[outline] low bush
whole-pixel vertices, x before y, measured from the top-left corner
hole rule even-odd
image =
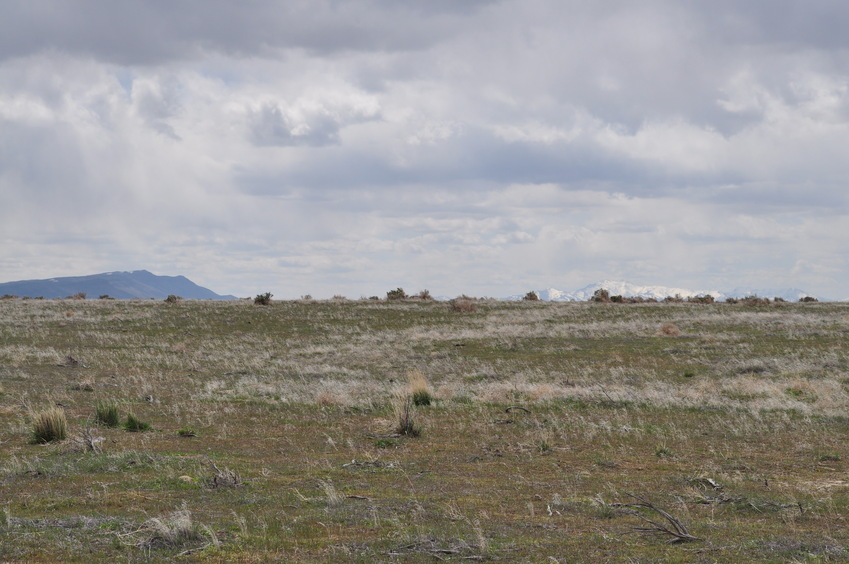
[[[606,289],[602,288],[598,288],[594,293],[590,300],[590,301],[600,303],[607,303],[611,301],[609,293]]]
[[[525,301],[539,301],[540,299],[538,295],[535,291],[528,291],[522,299]]]
[[[254,304],[259,305],[270,305],[271,303],[272,294],[269,292],[265,292],[267,293],[257,295],[254,299]]]
[[[386,296],[386,300],[400,300],[405,299],[408,297],[403,288],[400,287],[394,290],[387,291]]]
[[[473,300],[468,298],[460,297],[450,301],[450,307],[451,311],[456,312],[473,312],[477,310],[477,306]]]

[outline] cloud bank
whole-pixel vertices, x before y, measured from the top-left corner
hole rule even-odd
[[[77,1],[5,2],[0,33],[0,275],[8,280],[146,268],[158,274],[183,274],[217,292],[249,296],[267,290],[281,297],[380,294],[397,286],[440,294],[509,295],[539,287],[579,287],[604,277],[682,287],[793,286],[833,298],[849,298],[847,255],[842,245],[849,235],[849,38],[838,25],[849,17],[849,6],[831,1],[751,3],[721,1],[705,6],[670,1],[589,3],[546,0],[403,3],[380,1]]]

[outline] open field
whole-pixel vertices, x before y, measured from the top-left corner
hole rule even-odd
[[[0,300],[0,560],[116,562],[173,559],[188,561],[389,562],[479,561],[554,562],[849,562],[849,304],[776,304],[754,307],[737,304],[610,304],[477,301],[472,311],[453,311],[450,304],[428,301],[235,302],[71,300]],[[32,443],[34,415],[61,406],[68,421],[68,439],[45,444]],[[399,418],[414,379],[435,399],[408,412],[418,436],[398,434]],[[130,413],[152,429],[135,431],[95,424],[95,407],[115,407],[122,424]],[[671,544],[672,534],[638,530],[654,524],[691,539]]]

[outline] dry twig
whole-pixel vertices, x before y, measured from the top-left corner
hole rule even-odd
[[[692,535],[683,523],[663,509],[658,507],[644,498],[638,496],[629,492],[625,493],[639,503],[624,504],[620,503],[611,505],[621,507],[634,508],[632,514],[650,525],[646,527],[635,527],[635,531],[651,534],[668,535],[672,537],[668,541],[669,543],[688,542],[697,541],[701,539]],[[637,509],[642,508],[656,512],[664,518],[668,524],[655,520],[649,518]]]

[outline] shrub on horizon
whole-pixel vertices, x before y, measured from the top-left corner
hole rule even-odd
[[[254,299],[254,304],[259,305],[270,305],[271,303],[272,294],[269,292],[262,294],[258,294]]]
[[[477,307],[475,303],[474,304],[474,299],[463,296],[450,301],[451,311],[458,312],[472,312],[476,311]]]
[[[599,288],[594,292],[592,297],[591,297],[590,301],[600,303],[608,303],[611,301],[609,293],[605,288]]]
[[[387,300],[400,300],[405,299],[408,297],[403,288],[399,287],[397,289],[388,291],[387,290],[386,297]]]

